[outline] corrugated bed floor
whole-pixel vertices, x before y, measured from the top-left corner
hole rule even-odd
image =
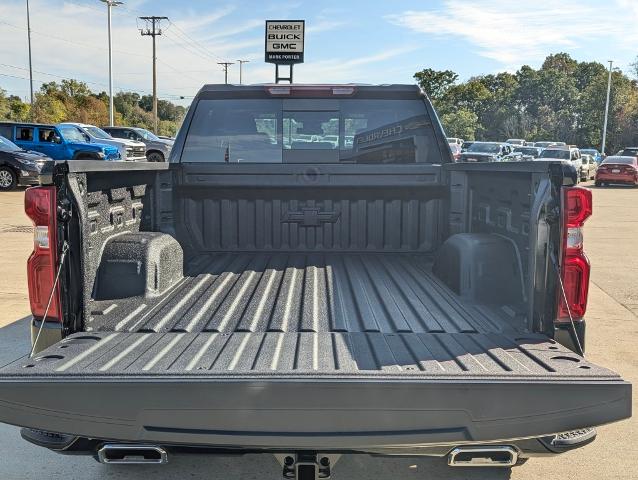
[[[278,377],[356,377],[423,378],[533,378],[549,380],[559,378],[616,377],[612,372],[592,364],[544,336],[531,334],[519,336],[505,334],[457,333],[409,333],[387,334],[380,333],[250,332],[220,333],[215,332],[187,333],[183,332],[153,333],[96,332],[92,334],[82,333],[73,335],[37,355],[34,359],[23,359],[1,370],[3,375],[80,375],[103,376],[154,375],[200,376],[205,375]]]
[[[526,333],[522,320],[507,309],[464,303],[432,274],[429,256],[409,254],[332,254],[238,253],[200,256],[188,265],[190,274],[169,293],[154,301],[139,298],[96,303],[87,332],[76,334],[39,354],[35,361],[26,359],[15,366],[15,374],[72,375],[180,375],[321,376],[455,377],[544,378],[571,376],[582,378],[603,371],[543,335]]]
[[[507,308],[495,308],[463,302],[431,273],[431,261],[428,256],[409,254],[367,254],[345,253],[326,254],[274,253],[220,253],[198,257],[188,265],[189,275],[168,293],[157,299],[139,298],[94,302],[86,331],[151,332],[315,332],[444,333],[524,332],[524,319]]]

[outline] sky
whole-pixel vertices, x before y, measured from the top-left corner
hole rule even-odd
[[[243,83],[274,82],[274,65],[264,63],[264,23],[266,19],[306,19],[305,63],[294,67],[295,83],[414,83],[413,73],[424,68],[454,70],[462,80],[477,75],[516,70],[526,64],[538,68],[547,54],[565,51],[580,61],[613,62],[626,72],[638,54],[638,0],[431,0],[411,1],[316,0],[242,1],[208,0],[124,0],[124,5],[112,8],[114,89],[149,94],[152,89],[152,43],[150,37],[139,35],[144,22],[136,18],[142,15],[168,16],[170,20],[162,22],[162,35],[157,38],[158,96],[187,106],[199,88],[205,83],[224,83],[224,72],[217,62],[230,61],[229,82],[239,83],[238,59],[249,60],[243,67]],[[98,0],[30,0],[34,86],[36,91],[42,83],[69,78],[85,81],[93,91],[108,91],[108,54],[106,5]],[[0,88],[26,99],[29,93],[26,6],[26,0],[0,0]]]

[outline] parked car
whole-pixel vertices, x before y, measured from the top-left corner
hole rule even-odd
[[[535,142],[532,142],[526,141],[524,145],[524,146],[533,147],[535,146]]]
[[[14,189],[17,186],[26,186],[37,185],[40,172],[45,162],[52,159],[38,152],[24,150],[3,136],[0,136],[0,190],[5,191]]]
[[[593,156],[589,154],[583,154],[581,149],[581,160],[582,164],[581,167],[581,174],[580,179],[584,181],[589,180],[594,180],[598,166],[598,164]]]
[[[99,143],[91,143],[89,136],[72,126],[58,126],[45,124],[6,122],[0,122],[0,134],[25,150],[36,151],[48,156],[54,160],[81,159],[104,160],[114,161],[120,160],[121,156],[118,149],[111,145]]]
[[[448,143],[453,144],[457,144],[460,146],[462,146],[464,142],[464,140],[460,138],[454,137],[448,137],[447,139]]]
[[[52,182],[27,190],[24,208],[39,230],[27,268],[34,354],[0,367],[0,421],[21,426],[24,440],[68,455],[92,455],[104,463],[163,463],[178,451],[234,455],[237,463],[246,452],[277,456],[284,478],[302,480],[331,477],[338,457],[356,454],[445,456],[451,466],[511,467],[532,456],[550,456],[589,444],[597,434],[593,427],[631,417],[631,384],[583,356],[590,267],[579,231],[593,210],[591,190],[572,186],[578,176],[572,165],[554,162],[456,163],[438,147],[446,139],[427,97],[415,85],[292,86],[286,88],[257,85],[209,85],[199,91],[181,126],[171,163],[91,162],[55,162]],[[326,121],[356,115],[356,125],[343,125],[338,136],[354,135],[353,147],[342,150],[323,140]],[[312,149],[298,135],[316,136]],[[276,478],[264,468],[259,477]]]
[[[545,148],[557,146],[560,146],[560,144],[564,145],[564,142],[543,141],[537,141],[539,142],[534,142],[534,146],[536,147]]]
[[[578,148],[556,146],[544,149],[536,160],[569,162],[576,170],[579,173],[578,180],[587,180],[583,178],[582,163],[582,159]]]
[[[462,149],[460,145],[455,143],[450,143],[449,145],[455,162],[459,161],[461,157]]]
[[[532,160],[539,157],[541,152],[542,152],[542,148],[538,147],[528,146],[519,146],[514,148],[514,152],[521,153],[521,160]]]
[[[601,154],[597,149],[593,148],[587,148],[583,149],[580,149],[581,154],[587,154],[592,156],[598,165],[602,162],[603,158]]]
[[[615,155],[617,156],[634,156],[638,157],[638,147],[626,147],[620,151]]]
[[[612,184],[628,184],[638,186],[638,156],[609,156],[603,160],[596,173],[595,180],[595,185],[600,186]]]
[[[461,154],[459,162],[490,162],[513,161],[517,161],[521,159],[522,155],[518,152],[514,152],[514,146],[500,142],[486,142],[476,141],[466,151]]]
[[[106,132],[98,127],[91,125],[79,123],[66,122],[58,125],[65,126],[75,127],[89,138],[91,143],[108,144],[117,147],[122,159],[128,161],[145,161],[146,157],[145,153],[146,147],[144,143],[137,141],[126,139],[119,139],[114,138]]]
[[[103,127],[103,129],[115,138],[129,139],[145,143],[146,149],[146,156],[148,160],[152,162],[161,162],[166,161],[169,157],[174,141],[169,139],[159,137],[147,130],[142,128],[128,127],[121,127]]]
[[[504,142],[515,146],[524,146],[526,143],[527,142],[523,139],[508,139]]]

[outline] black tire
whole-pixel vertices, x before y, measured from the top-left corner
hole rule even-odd
[[[147,156],[147,161],[152,162],[164,162],[165,160],[164,156],[161,152],[151,151]]]
[[[15,189],[17,186],[17,176],[15,172],[10,167],[4,166],[0,168],[0,191],[9,191]]]

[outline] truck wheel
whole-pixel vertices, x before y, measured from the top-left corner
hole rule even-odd
[[[147,159],[150,162],[164,162],[164,157],[162,153],[153,151],[148,154]]]
[[[600,181],[595,181],[595,185],[596,187],[600,187],[604,184]]]
[[[0,168],[0,191],[9,191],[14,189],[17,185],[17,176],[11,168],[5,166]]]

